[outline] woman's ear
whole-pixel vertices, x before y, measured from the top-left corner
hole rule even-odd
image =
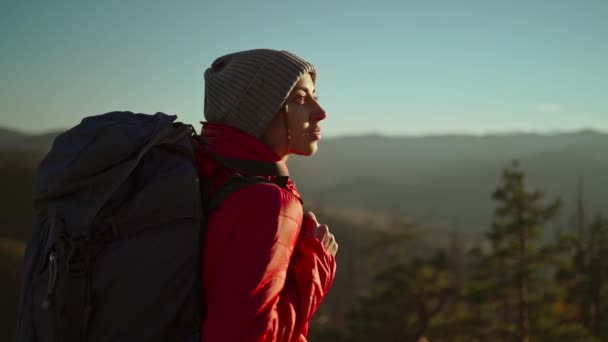
[[[284,131],[285,127],[283,121],[282,110],[279,110],[267,127],[260,139],[264,142],[276,152],[281,148],[282,139],[280,138],[283,136],[281,132]]]

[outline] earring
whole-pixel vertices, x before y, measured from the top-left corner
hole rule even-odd
[[[289,125],[287,113],[288,111],[288,106],[286,103],[284,106],[285,121],[285,125],[287,129],[287,136],[288,144],[289,144],[291,139],[291,135]]]

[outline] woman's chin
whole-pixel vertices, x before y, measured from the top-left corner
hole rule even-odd
[[[293,152],[294,154],[302,156],[311,156],[317,153],[318,149],[318,146],[316,141],[314,141]]]

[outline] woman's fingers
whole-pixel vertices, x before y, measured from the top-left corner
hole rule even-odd
[[[313,212],[308,211],[304,215],[303,219],[302,232],[307,235],[311,235],[318,239],[325,248],[328,253],[335,256],[337,252],[338,248],[334,235],[330,233],[327,225],[323,224],[319,224]]]
[[[336,241],[335,240],[335,236],[332,234],[330,234],[331,236],[330,242],[328,248],[327,246],[328,253],[329,253],[334,256],[336,255],[338,249],[338,245]]]
[[[338,249],[338,245],[334,240],[330,247],[329,246],[328,253],[329,253],[334,256],[337,254]]]
[[[335,256],[337,249],[337,244],[335,238],[333,234],[329,232],[329,229],[327,225],[319,225],[315,230],[315,237],[320,241],[327,251],[330,254]]]
[[[315,226],[315,227],[319,226],[319,222],[317,220],[315,214],[311,211],[307,211],[305,215],[307,216],[307,218],[313,222],[314,222]]]
[[[323,243],[326,236],[329,232],[327,225],[318,225],[315,229],[314,235],[317,239]]]
[[[313,233],[316,237],[316,229],[319,225],[319,224],[313,212],[309,211],[304,214],[303,221],[302,229],[304,234],[309,235],[313,235]]]

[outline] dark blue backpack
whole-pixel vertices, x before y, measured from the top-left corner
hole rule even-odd
[[[214,198],[202,203],[201,185],[207,181],[199,181],[192,147],[195,131],[191,126],[175,122],[176,117],[160,113],[149,115],[126,112],[113,112],[83,119],[81,123],[57,137],[50,151],[40,165],[37,176],[37,188],[34,200],[36,216],[31,239],[26,250],[18,316],[17,341],[181,341],[197,340],[203,315],[200,279],[200,250],[205,214],[217,206],[224,197],[243,187],[263,180],[241,177],[239,171]],[[288,176],[276,164],[226,159],[215,156],[218,162],[233,170],[254,170],[255,174],[277,175],[282,184]]]

